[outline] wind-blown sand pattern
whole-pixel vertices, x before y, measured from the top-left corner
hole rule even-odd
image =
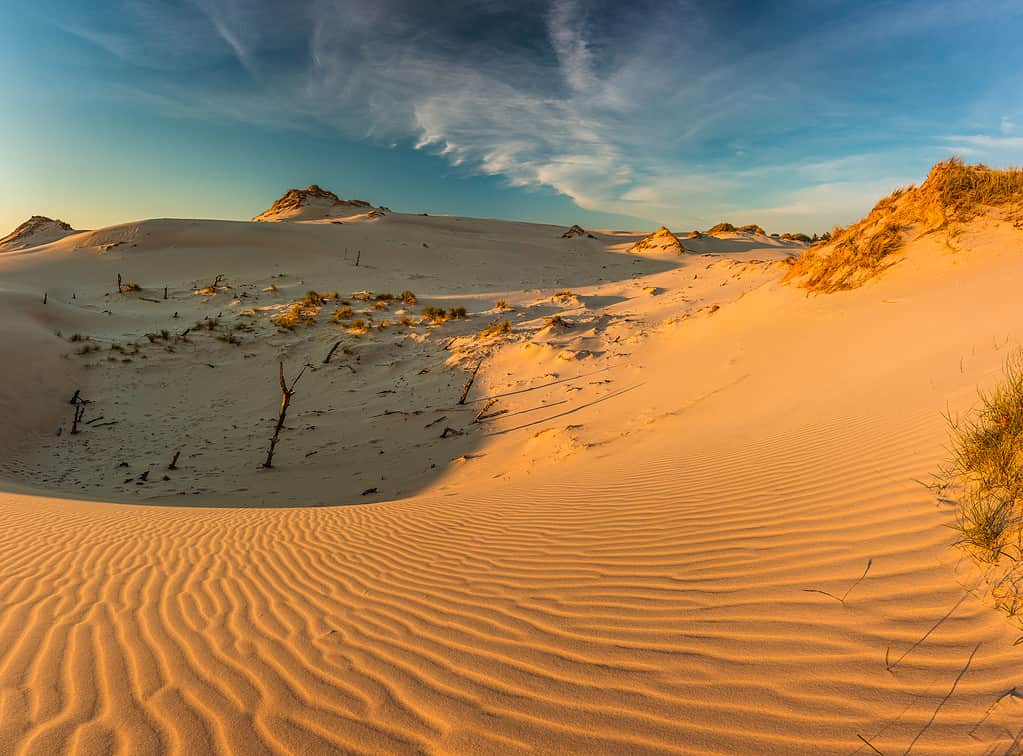
[[[818,298],[781,282],[785,258],[803,247],[754,234],[702,238],[695,253],[645,258],[628,252],[645,234],[603,233],[566,239],[550,226],[392,214],[335,223],[246,224],[202,221],[150,221],[70,236],[50,245],[0,256],[2,328],[10,362],[5,384],[0,543],[0,753],[872,753],[1014,753],[1023,739],[1019,635],[987,599],[983,573],[952,546],[951,510],[921,485],[946,455],[943,411],[967,410],[1020,338],[1021,235],[1008,224],[988,216],[970,224],[951,253],[936,236],[916,240],[886,275],[854,291]],[[279,334],[269,317],[310,290],[416,292],[419,305],[466,306],[469,317],[443,324],[349,335],[322,309],[318,324]],[[298,387],[274,470],[258,470],[277,413],[276,359],[313,365]],[[170,353],[143,334],[219,316],[223,324],[254,322],[237,346],[202,332]],[[75,388],[114,424],[68,433]],[[465,407],[455,404],[467,372],[483,356],[483,366]],[[143,286],[141,294],[111,294],[116,273]],[[486,324],[508,318],[512,333],[478,340]],[[206,296],[192,293],[222,273],[231,288]],[[340,338],[351,352],[321,363],[328,347]],[[139,351],[111,354],[108,345],[139,340]],[[101,344],[101,353],[74,354],[81,343]],[[178,447],[181,468],[161,478]],[[493,418],[471,422],[492,398]],[[445,426],[465,434],[440,439]]]

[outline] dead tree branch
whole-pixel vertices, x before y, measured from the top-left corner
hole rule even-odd
[[[283,360],[279,364],[279,383],[282,396],[277,423],[273,435],[270,440],[266,458],[262,466],[266,468],[272,468],[273,455],[286,419],[286,414],[295,391],[295,387],[305,371],[304,366],[289,386],[285,378]]]

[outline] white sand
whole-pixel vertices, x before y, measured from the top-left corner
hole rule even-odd
[[[628,251],[644,234],[604,233],[562,240],[559,227],[460,218],[359,214],[340,224],[155,220],[77,234],[38,248],[0,255],[0,336],[8,363],[0,396],[0,753],[494,753],[871,753],[859,735],[885,753],[1004,753],[1020,737],[1022,665],[1013,625],[986,600],[981,573],[952,546],[951,512],[920,485],[945,459],[942,412],[967,410],[1021,337],[1022,235],[992,219],[972,223],[953,255],[936,236],[919,240],[885,277],[851,293],[814,297],[778,281],[798,244],[737,233],[682,242],[699,254],[635,256]],[[376,329],[357,337],[332,322],[330,302],[315,325],[281,333],[269,316],[309,291],[415,291],[417,306],[466,306],[469,318],[434,327]],[[280,401],[275,366],[283,357],[290,377],[306,362],[272,471],[259,469]],[[170,352],[159,330],[179,333],[208,317],[220,317],[216,331],[194,331]],[[73,390],[90,400],[82,433],[70,435]],[[469,368],[484,362],[465,406],[455,404]],[[477,339],[486,324],[508,318],[511,334]],[[219,273],[230,288],[197,295]],[[117,295],[116,274],[144,291]],[[216,339],[241,322],[238,346]],[[402,318],[396,304],[373,320]],[[488,420],[471,421],[493,399]],[[165,470],[179,448],[179,470]]]

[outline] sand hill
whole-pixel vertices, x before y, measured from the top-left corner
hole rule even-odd
[[[631,250],[637,254],[684,254],[685,250],[675,235],[667,227],[662,226],[654,232],[634,244]]]
[[[258,222],[313,221],[368,215],[374,217],[386,212],[386,208],[375,208],[368,202],[361,200],[343,200],[335,194],[314,184],[304,189],[290,189],[270,206],[267,210],[251,219]]]
[[[992,602],[992,576],[954,545],[953,503],[922,486],[948,457],[944,412],[966,412],[1023,337],[1017,290],[1023,271],[1023,234],[1006,218],[984,212],[960,221],[953,250],[940,232],[906,238],[897,264],[861,288],[816,298],[781,280],[805,244],[750,234],[693,239],[694,254],[634,255],[645,234],[606,232],[566,239],[553,226],[451,217],[353,215],[342,224],[142,221],[60,240],[0,258],[0,331],[9,365],[0,392],[0,753],[874,753],[1002,753],[1016,748],[1021,717],[1019,627]],[[281,403],[280,362],[293,394],[271,470],[261,467]]]
[[[21,224],[10,233],[0,239],[0,252],[7,252],[25,249],[55,241],[69,235],[77,233],[70,225],[60,220],[56,220],[41,216],[33,216],[28,220]]]

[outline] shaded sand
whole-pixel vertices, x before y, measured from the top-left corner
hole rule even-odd
[[[920,485],[945,457],[942,412],[967,410],[1022,334],[1016,291],[1023,269],[1020,232],[990,219],[971,224],[952,253],[935,236],[918,240],[886,276],[855,291],[818,298],[780,283],[784,243],[649,260],[627,253],[642,234],[563,239],[555,227],[396,214],[339,225],[153,221],[73,236],[29,253],[0,256],[7,340],[20,333],[21,353],[65,366],[38,374],[19,365],[3,389],[4,407],[21,407],[18,434],[6,435],[0,498],[0,753],[244,753],[871,753],[862,736],[884,753],[1003,753],[1018,747],[1023,710],[1018,630],[987,601],[982,573],[951,546],[950,510]],[[208,317],[241,323],[241,308],[284,306],[309,290],[415,290],[422,306],[466,306],[470,317],[438,326],[347,334],[323,311],[317,324],[280,334],[263,311],[238,346],[204,333],[170,352],[143,333]],[[300,384],[274,471],[257,470],[276,410],[275,364],[315,364]],[[116,424],[69,435],[70,393],[76,387]],[[483,356],[484,366],[464,408],[454,404],[467,372]],[[118,271],[159,302],[109,292]],[[206,296],[191,293],[220,273],[233,289]],[[358,502],[371,477],[381,500],[364,506],[301,506]],[[106,350],[76,356],[75,327]],[[506,318],[512,333],[477,339],[486,324]],[[181,469],[160,481],[169,454],[184,446]],[[138,353],[110,355],[109,343],[140,340]],[[353,352],[318,365],[337,338]],[[471,422],[492,398],[492,418]],[[344,248],[363,252],[358,269]],[[439,439],[445,425],[465,434]]]

